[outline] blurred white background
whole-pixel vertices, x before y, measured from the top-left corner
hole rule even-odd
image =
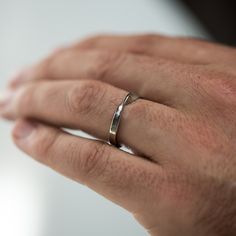
[[[0,0],[0,88],[2,91],[10,75],[19,69],[34,62],[47,54],[53,49],[65,44],[72,42],[89,35],[104,32],[118,32],[122,33],[153,32],[175,35],[186,35],[208,37],[204,30],[186,9],[175,0],[75,0]],[[146,235],[145,231],[133,220],[132,216],[122,209],[106,200],[90,190],[55,173],[51,170],[31,160],[15,148],[11,141],[10,135],[11,125],[0,120],[0,235],[7,236],[75,236],[81,235],[86,236],[96,235],[101,236],[121,236],[125,235],[140,236]]]

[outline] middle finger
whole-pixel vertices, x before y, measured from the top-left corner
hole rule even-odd
[[[195,92],[192,86],[192,78],[198,76],[198,72],[202,70],[202,67],[194,65],[187,65],[159,58],[153,58],[145,56],[140,56],[115,52],[111,53],[95,50],[83,52],[67,51],[45,61],[25,72],[23,76],[26,81],[59,80],[80,80],[89,79],[103,81],[119,88],[137,93],[141,96],[147,99],[170,105],[174,107],[180,107],[188,105],[193,101],[192,97],[195,93]]]

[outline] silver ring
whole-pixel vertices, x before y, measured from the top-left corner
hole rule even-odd
[[[117,108],[113,116],[110,127],[109,132],[109,142],[110,144],[115,146],[119,148],[122,146],[117,142],[117,135],[120,123],[122,113],[126,105],[128,105],[136,101],[139,97],[133,93],[128,93],[127,95],[122,102]]]

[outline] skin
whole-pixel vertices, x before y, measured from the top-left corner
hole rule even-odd
[[[152,236],[232,236],[236,235],[236,83],[236,49],[229,47],[191,38],[174,38],[157,35],[114,36],[105,35],[90,38],[76,44],[57,50],[45,59],[21,72],[10,81],[7,91],[0,98],[0,113],[2,117],[14,121],[13,139],[18,147],[33,158],[66,176],[85,185],[131,212]],[[143,98],[125,107],[118,134],[118,141],[131,149],[133,154],[127,153],[107,144],[108,132],[113,113],[129,90]],[[96,137],[97,141],[71,135],[60,128],[80,129]]]

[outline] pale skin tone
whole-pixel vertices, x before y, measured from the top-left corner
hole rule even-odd
[[[174,38],[157,35],[129,36],[105,36],[94,37],[58,50],[42,61],[18,74],[10,83],[7,92],[1,95],[0,106],[1,117],[14,121],[13,139],[17,146],[28,155],[68,177],[85,185],[131,212],[152,236],[236,236],[236,49],[191,38]],[[118,141],[132,150],[134,154],[127,153],[107,144],[108,132],[112,116],[117,106],[130,90],[143,98],[125,107],[118,135]],[[100,141],[91,140],[71,135],[60,128],[78,129],[97,137]]]

